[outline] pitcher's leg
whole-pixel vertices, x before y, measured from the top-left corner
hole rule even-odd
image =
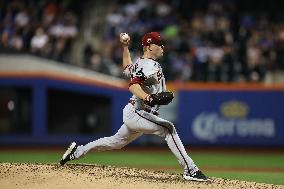
[[[193,161],[188,155],[175,129],[174,125],[170,122],[159,117],[148,113],[144,111],[136,111],[136,114],[142,118],[137,120],[136,127],[142,132],[146,134],[154,134],[159,136],[165,139],[169,147],[172,152],[176,157],[178,161],[185,171],[191,171],[195,172],[198,168],[194,163]]]
[[[169,129],[167,132],[165,139],[170,149],[176,157],[181,165],[183,166],[184,170],[190,172],[194,172],[198,170],[198,167],[194,164],[193,160],[189,157],[175,129],[174,128],[173,132],[169,132]]]
[[[116,134],[112,136],[108,137],[101,138],[85,145],[78,146],[78,147],[74,154],[75,154],[76,159],[77,159],[89,152],[92,149],[96,151],[103,151],[115,149],[120,149],[128,144],[137,138],[142,135],[142,133],[134,131],[129,130],[127,126],[124,124],[123,124]]]

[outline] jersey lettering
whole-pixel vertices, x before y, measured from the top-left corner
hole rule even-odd
[[[159,82],[162,78],[163,76],[163,74],[160,69],[157,73],[157,78]]]

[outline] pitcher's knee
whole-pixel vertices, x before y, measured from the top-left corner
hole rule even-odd
[[[169,134],[176,132],[175,126],[174,125],[170,123],[167,123],[164,125],[168,133],[171,133]]]
[[[122,140],[122,141],[117,142],[113,145],[113,149],[121,149],[128,144],[126,143],[128,142],[126,142]]]
[[[118,135],[114,135],[112,139],[112,143],[111,141],[113,148],[114,149],[120,149],[124,147],[126,144],[127,146],[127,141],[122,138]]]

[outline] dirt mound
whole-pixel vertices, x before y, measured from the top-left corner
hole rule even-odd
[[[159,189],[163,188],[168,189],[174,188],[178,189],[183,188],[215,189],[224,188],[259,188],[257,189],[271,188],[275,189],[284,188],[284,186],[241,181],[216,178],[210,178],[211,182],[202,183],[186,181],[182,179],[181,175],[156,171],[151,171],[140,169],[122,167],[102,166],[94,165],[72,164],[66,165],[62,167],[56,164],[34,164],[2,163],[0,165],[0,188],[11,189],[23,189],[21,188],[36,189],[40,188],[43,189],[49,188],[56,189],[61,189],[65,188],[72,189],[88,188],[113,189],[117,188],[130,189],[155,188]]]

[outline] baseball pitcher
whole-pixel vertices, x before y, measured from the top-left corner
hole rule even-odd
[[[82,157],[92,149],[96,151],[102,151],[122,148],[137,138],[144,134],[153,134],[162,137],[167,143],[170,149],[177,159],[184,170],[183,178],[187,180],[202,181],[207,181],[207,177],[200,171],[193,161],[188,155],[178,135],[173,123],[159,117],[159,109],[161,105],[166,105],[170,103],[174,97],[173,93],[166,90],[165,79],[160,65],[156,60],[163,56],[164,48],[160,34],[156,32],[146,33],[142,38],[143,54],[136,62],[132,62],[128,48],[130,41],[130,37],[124,33],[120,34],[120,41],[123,46],[123,60],[124,74],[130,77],[129,90],[133,95],[130,99],[128,104],[123,108],[123,121],[124,123],[115,135],[98,139],[85,145],[78,145],[74,142],[72,142],[64,154],[60,162],[61,166],[67,162]]]

